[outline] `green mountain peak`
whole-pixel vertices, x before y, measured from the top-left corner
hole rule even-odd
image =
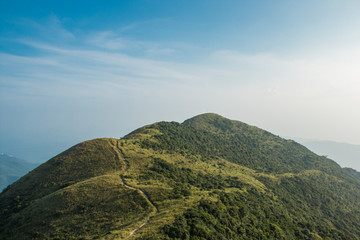
[[[214,113],[206,113],[204,114],[198,115],[189,119],[184,121],[183,124],[185,124],[193,127],[197,129],[202,130],[213,132],[217,132],[221,129],[230,129],[233,124],[233,121],[232,121]]]
[[[122,139],[95,139],[78,144],[46,162],[10,186],[0,194],[0,239],[195,239],[360,239],[360,181],[333,161],[315,154],[296,142],[284,139],[258,128],[211,113],[196,116],[181,123],[173,122],[159,122],[137,129]]]
[[[209,122],[220,119],[227,119],[222,116],[218,114],[214,113],[203,113],[190,118],[184,121],[184,123],[197,122],[197,121],[202,122]]]

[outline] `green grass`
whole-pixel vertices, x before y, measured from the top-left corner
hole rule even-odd
[[[95,139],[95,140],[83,142],[71,148],[46,162],[23,177],[2,192],[1,196],[2,200],[0,203],[1,214],[7,215],[18,211],[25,207],[33,201],[53,192],[65,187],[92,177],[100,176],[104,174],[119,172],[124,167],[121,161],[119,161],[112,145],[115,140],[107,139]]]
[[[71,238],[78,239],[82,238],[89,239],[103,237],[105,233],[121,228],[132,227],[134,223],[144,218],[151,211],[151,207],[145,201],[140,194],[133,190],[130,190],[121,186],[118,175],[103,175],[103,176],[92,178],[57,191],[35,201],[28,207],[21,211],[21,214],[14,215],[6,225],[7,229],[2,236],[15,239],[23,239],[29,236],[41,239],[57,239],[55,238],[67,239]],[[32,219],[31,223],[27,219]]]

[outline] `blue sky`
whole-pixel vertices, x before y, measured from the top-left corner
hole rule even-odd
[[[163,120],[180,122],[195,115],[206,112],[213,112],[260,127],[282,136],[316,139],[321,139],[360,144],[360,93],[360,1],[315,0],[311,1],[216,1],[212,0],[186,1],[16,1],[1,0],[0,5],[0,151],[35,161],[44,161],[72,145],[81,141],[98,137],[120,137],[143,125]]]

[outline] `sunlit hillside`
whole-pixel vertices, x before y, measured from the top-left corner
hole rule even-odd
[[[81,143],[51,159],[7,188],[0,196],[0,236],[4,239],[130,239],[360,239],[360,181],[331,160],[315,154],[296,142],[283,139],[259,128],[227,119],[215,114],[203,114],[180,123],[174,122],[160,122],[140,128],[121,139],[97,139]]]

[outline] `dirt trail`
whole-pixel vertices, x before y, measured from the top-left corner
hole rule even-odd
[[[122,240],[126,240],[143,227],[149,222],[154,215],[158,213],[158,209],[157,208],[142,189],[133,187],[129,185],[127,185],[123,178],[123,175],[126,173],[130,166],[128,161],[126,159],[122,151],[118,146],[116,143],[116,150],[119,156],[119,159],[124,161],[125,165],[126,165],[125,169],[122,174],[119,175],[121,181],[124,186],[130,189],[138,191],[149,203],[153,208],[154,208],[155,212],[149,219],[142,223],[139,227],[135,229],[130,232],[128,237],[127,237]]]

